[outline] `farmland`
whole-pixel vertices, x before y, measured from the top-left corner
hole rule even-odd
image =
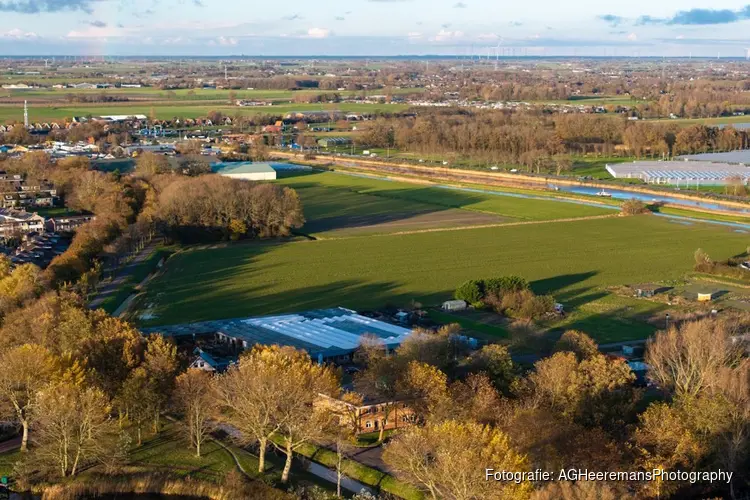
[[[577,311],[566,319],[565,327],[581,327],[603,342],[648,335],[653,329],[636,327],[635,315],[656,310],[612,297],[605,287],[630,283],[678,279],[692,269],[692,253],[700,246],[716,258],[724,258],[747,247],[747,237],[724,227],[695,223],[690,228],[653,216],[544,222],[534,206],[544,206],[543,201],[496,197],[501,200],[464,200],[464,207],[489,206],[493,203],[529,203],[522,211],[497,206],[495,213],[515,217],[525,211],[539,217],[533,224],[407,234],[381,234],[350,238],[257,242],[189,248],[172,257],[164,274],[149,284],[143,303],[154,316],[142,323],[150,325],[278,313],[339,305],[364,310],[390,304],[406,306],[414,299],[431,306],[451,296],[452,290],[466,279],[517,273],[529,279],[537,293],[551,293]],[[367,179],[329,178],[334,173],[287,179],[285,183],[298,187],[307,210],[308,226],[313,227],[329,213],[354,217],[384,209],[370,197],[382,197],[394,211],[419,208],[412,204],[436,195],[425,188],[409,186],[413,193],[405,204],[405,190],[392,182],[389,189]],[[549,201],[564,210],[591,208]],[[340,184],[348,185],[347,196],[342,195]]]
[[[399,232],[446,227],[460,227],[540,220],[550,220],[611,214],[612,210],[549,200],[534,200],[486,193],[454,190],[331,173],[318,173],[283,179],[282,183],[297,190],[302,200],[308,222],[302,230],[307,234],[326,237]]]
[[[328,110],[332,111],[373,113],[380,112],[396,112],[405,110],[407,106],[400,104],[362,104],[358,103],[346,104],[292,104],[252,107],[240,107],[227,105],[226,101],[212,105],[205,105],[202,101],[186,102],[175,101],[174,103],[140,103],[126,102],[103,104],[63,104],[56,106],[46,105],[29,107],[29,116],[32,121],[41,121],[69,119],[75,116],[120,115],[153,114],[158,119],[189,118],[206,117],[210,111],[220,112],[227,116],[265,114],[279,115],[297,111],[315,111]],[[4,105],[0,106],[0,122],[19,121],[23,119],[23,105]]]

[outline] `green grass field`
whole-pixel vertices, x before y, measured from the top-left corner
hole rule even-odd
[[[164,90],[152,87],[142,87],[140,88],[81,89],[66,88],[62,89],[49,89],[15,90],[0,89],[0,96],[5,96],[22,99],[26,98],[65,99],[70,95],[82,95],[95,96],[103,94],[110,96],[123,96],[131,98],[144,98],[164,100],[170,99],[179,100],[207,100],[228,99],[231,93],[238,99],[279,100],[291,100],[298,96],[305,96],[325,94],[338,94],[343,97],[362,96],[362,91],[344,91],[315,89],[294,91],[290,90],[283,90],[241,89],[237,90],[221,89],[186,89]],[[423,93],[425,89],[413,88],[393,88],[392,93],[396,95]],[[374,90],[365,93],[365,95],[383,95],[386,90]]]
[[[374,179],[329,172],[284,178],[278,182],[297,189],[303,203],[307,223],[301,232],[318,236],[348,236],[356,234],[378,234],[447,227],[485,225],[519,221],[533,221],[595,216],[611,214],[612,210],[549,200],[539,200],[418,185],[409,183]]]
[[[580,326],[596,338],[610,340],[633,335],[614,313],[628,313],[617,307],[601,308],[591,304],[607,296],[606,286],[680,278],[692,269],[694,249],[701,247],[717,260],[735,254],[747,246],[747,237],[727,228],[698,223],[687,227],[654,216],[640,216],[495,228],[301,242],[251,242],[243,244],[191,249],[175,255],[168,263],[166,273],[149,285],[146,301],[158,317],[145,322],[150,325],[290,312],[338,305],[363,310],[381,307],[386,304],[407,305],[414,299],[430,306],[450,297],[457,285],[468,279],[517,273],[530,280],[539,293],[552,293],[570,309],[589,310],[586,315],[573,320],[569,326]],[[610,321],[604,336],[599,336],[598,324]]]
[[[660,121],[674,123],[681,125],[691,125],[695,124],[712,125],[740,123],[750,123],[750,116],[725,116],[727,117],[705,118],[699,118],[691,119],[693,118],[677,119],[660,119],[654,121]]]
[[[270,106],[250,107],[229,106],[225,103],[210,105],[183,103],[176,101],[172,103],[160,103],[156,104],[125,102],[106,105],[98,104],[62,104],[58,106],[42,105],[29,107],[29,118],[31,122],[69,119],[74,116],[125,115],[140,114],[150,116],[152,109],[157,119],[188,118],[206,117],[210,111],[218,111],[227,116],[264,114],[279,115],[297,111],[337,110],[343,112],[376,113],[381,112],[397,112],[405,110],[408,106],[401,104],[361,104],[357,103],[327,104],[287,104]],[[23,121],[23,105],[11,106],[0,106],[0,122]]]

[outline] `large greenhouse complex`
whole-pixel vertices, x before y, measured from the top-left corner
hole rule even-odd
[[[732,179],[741,178],[745,183],[750,177],[750,168],[742,164],[721,163],[705,161],[636,161],[631,163],[609,164],[605,168],[615,179],[640,179],[647,183],[654,184],[666,184],[679,186],[724,185]]]

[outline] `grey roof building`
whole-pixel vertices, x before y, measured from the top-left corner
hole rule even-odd
[[[227,342],[241,349],[248,349],[257,344],[289,346],[307,351],[313,359],[324,360],[349,355],[357,349],[364,335],[375,335],[390,349],[399,346],[411,333],[409,329],[360,315],[354,311],[340,307],[329,309],[316,310],[300,313],[248,318],[210,321],[141,329],[144,334],[159,333],[176,338],[215,334],[219,342]]]

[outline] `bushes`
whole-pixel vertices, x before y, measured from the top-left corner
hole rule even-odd
[[[480,303],[484,297],[483,281],[469,280],[461,285],[454,293],[454,297],[458,300],[463,300],[470,304],[475,304]]]
[[[621,214],[625,216],[629,216],[647,213],[648,209],[646,205],[643,201],[634,198],[629,200],[625,201],[621,207]]]
[[[555,303],[554,299],[551,295],[538,296],[529,290],[523,290],[504,294],[499,301],[495,301],[492,305],[496,312],[504,314],[511,317],[525,319],[540,319],[544,316],[554,311]]]
[[[483,302],[489,297],[500,297],[505,294],[511,292],[517,292],[530,289],[528,281],[521,277],[512,275],[503,277],[477,280],[470,280],[462,284],[456,291],[454,295],[456,299],[465,301],[470,304],[475,304]]]
[[[695,261],[694,271],[745,281],[750,280],[750,271],[744,269],[740,266],[744,261],[748,260],[748,256],[744,255],[729,259],[723,262],[714,262],[707,253],[701,249],[697,249],[694,255]]]
[[[462,284],[456,291],[454,295],[456,299],[463,300],[477,308],[489,306],[497,312],[513,317],[525,319],[539,319],[545,315],[554,311],[555,303],[553,296],[537,296],[531,291],[528,281],[521,277],[512,275],[503,277],[475,280],[470,280]]]

